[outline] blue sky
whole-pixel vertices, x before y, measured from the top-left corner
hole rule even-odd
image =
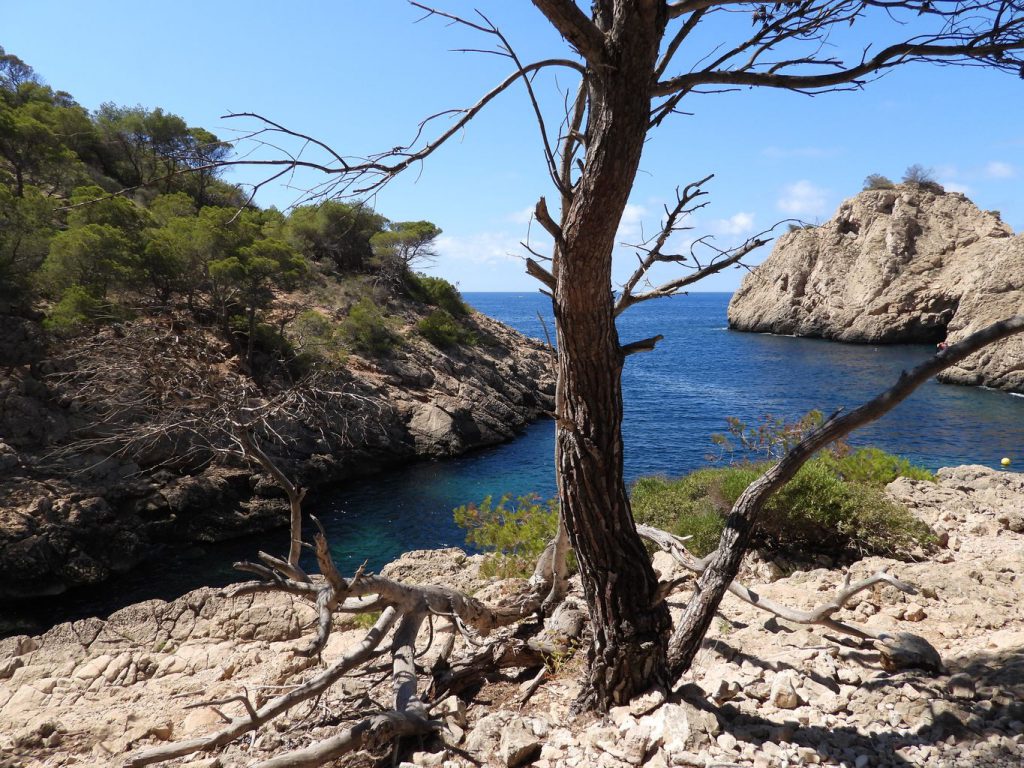
[[[51,0],[0,0],[0,45],[27,61],[54,87],[66,90],[90,110],[107,101],[163,108],[230,140],[239,127],[220,118],[228,111],[255,111],[323,140],[344,154],[360,155],[408,142],[422,117],[453,107],[467,106],[510,71],[508,62],[493,56],[454,52],[450,49],[487,45],[486,40],[433,19],[416,22],[423,14],[400,0],[337,0],[283,4],[260,0],[240,4],[182,1],[173,4],[103,0],[91,4]],[[788,216],[821,222],[874,171],[897,179],[912,162],[931,167],[946,188],[964,191],[983,209],[997,209],[1017,232],[1024,228],[1024,80],[986,70],[913,65],[895,71],[861,91],[816,96],[752,90],[693,98],[682,105],[694,116],[677,116],[651,135],[629,207],[620,226],[621,239],[630,243],[653,231],[674,188],[713,172],[708,206],[693,217],[694,235],[711,234],[723,248]],[[545,175],[538,134],[522,87],[504,94],[458,137],[415,172],[393,182],[373,201],[380,212],[395,220],[430,219],[442,227],[441,258],[434,270],[468,290],[534,290],[537,284],[523,273],[519,243],[528,234],[528,213],[540,195],[554,196]],[[440,7],[467,15],[478,7],[502,28],[524,60],[566,55],[565,45],[526,0],[451,0]],[[538,80],[547,107],[556,111],[571,80],[564,76]],[[287,207],[298,193],[278,186],[256,198],[260,204]],[[735,269],[701,284],[700,290],[734,290],[743,274]],[[615,277],[622,281],[634,259],[623,247]],[[880,43],[888,30],[871,28],[867,36]],[[534,224],[530,242],[542,246]]]

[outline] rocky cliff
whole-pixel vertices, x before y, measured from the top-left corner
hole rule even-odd
[[[278,487],[229,450],[207,450],[187,438],[222,416],[219,391],[249,393],[243,406],[260,407],[261,400],[223,342],[203,328],[181,328],[166,318],[101,329],[70,344],[50,345],[35,319],[0,315],[0,547],[0,613],[6,601],[58,593],[75,586],[100,582],[141,562],[159,547],[220,540],[285,524],[287,503]],[[506,440],[553,408],[554,375],[550,351],[542,344],[476,312],[465,320],[477,343],[439,349],[413,333],[388,354],[368,358],[354,353],[313,393],[322,402],[272,413],[263,445],[298,483],[314,489],[410,460],[452,455]],[[160,358],[171,362],[155,367],[149,363]]]
[[[954,341],[993,322],[1024,311],[1024,236],[1016,236],[995,212],[981,211],[961,193],[944,193],[933,185],[901,184],[892,189],[867,190],[842,203],[833,218],[822,225],[797,230],[781,237],[769,258],[747,276],[729,305],[729,325],[737,330],[819,337],[849,342],[882,343],[930,343]],[[989,347],[942,375],[946,381],[1024,392],[1024,338],[1017,337]]]

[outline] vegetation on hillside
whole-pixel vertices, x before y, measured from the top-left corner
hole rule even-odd
[[[237,188],[221,179],[216,164],[231,155],[232,145],[164,110],[106,104],[90,113],[68,94],[45,85],[28,64],[0,49],[0,307],[16,312],[42,308],[47,328],[60,335],[83,334],[101,324],[134,318],[167,316],[187,326],[208,328],[228,342],[248,373],[259,378],[274,372],[302,373],[312,367],[343,365],[349,353],[383,356],[402,342],[403,335],[420,335],[438,348],[475,342],[465,322],[469,312],[454,286],[440,278],[417,275],[415,270],[435,258],[434,243],[442,230],[428,221],[391,222],[364,203],[325,202],[284,213],[253,207]]]
[[[875,447],[853,449],[840,441],[807,462],[797,475],[768,502],[754,538],[757,547],[799,561],[812,561],[820,555],[851,560],[867,554],[902,556],[935,540],[929,528],[883,491],[897,476],[934,482],[933,473]],[[657,476],[641,478],[632,485],[631,500],[635,520],[689,538],[686,546],[700,557],[716,550],[726,518],[741,493],[777,458],[823,421],[822,413],[813,411],[793,422],[765,414],[755,425],[730,417],[727,435],[711,436],[720,453],[710,459],[729,462],[727,466],[702,468],[676,479]],[[489,496],[479,504],[468,504],[454,510],[455,522],[466,531],[466,543],[488,554],[480,573],[485,576],[527,576],[557,528],[558,505],[555,498],[542,503],[535,494],[517,499],[504,495],[496,504]]]

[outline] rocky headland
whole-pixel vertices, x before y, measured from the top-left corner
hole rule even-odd
[[[941,543],[933,553],[912,563],[872,557],[853,564],[848,573],[856,580],[884,569],[919,588],[914,596],[880,584],[849,601],[834,617],[885,631],[909,631],[927,638],[941,654],[944,667],[938,674],[917,670],[886,671],[872,642],[837,636],[821,627],[792,625],[729,595],[696,663],[674,694],[652,693],[603,717],[568,715],[581,675],[582,651],[558,661],[541,687],[522,705],[523,687],[534,675],[515,669],[493,675],[480,691],[434,702],[432,713],[444,726],[431,740],[407,740],[399,757],[416,766],[578,768],[840,765],[848,768],[926,766],[1015,768],[1024,763],[1024,623],[1018,600],[1024,583],[1024,475],[968,466],[941,470],[936,483],[898,478],[887,491],[935,529]],[[57,766],[120,766],[136,750],[207,733],[223,725],[217,708],[230,718],[245,714],[241,703],[229,699],[244,691],[257,705],[329,665],[366,633],[353,624],[337,627],[320,659],[297,656],[316,618],[309,603],[276,593],[226,598],[206,588],[171,602],[151,601],[123,609],[104,621],[94,619],[59,625],[39,637],[19,636],[0,641],[0,764],[6,768]],[[346,700],[361,712],[388,697],[374,686],[388,684],[363,673],[343,678],[315,702],[277,718],[242,741],[171,763],[199,768],[238,768],[333,734],[345,720]],[[447,550],[410,553],[384,570],[392,579],[451,585],[493,600],[508,584],[479,578],[480,557]],[[786,605],[807,609],[826,602],[843,581],[843,572],[822,568],[780,576],[769,564],[752,562],[744,569],[750,586],[763,574],[757,592]],[[671,557],[658,552],[654,564],[664,580],[682,576]],[[345,760],[344,765],[372,765],[375,758],[363,752]],[[198,701],[227,701],[223,705],[191,707]]]
[[[1024,312],[1024,236],[1014,234],[995,211],[981,211],[962,193],[944,192],[937,185],[905,183],[890,189],[867,190],[843,202],[833,217],[822,225],[797,229],[780,237],[770,257],[747,276],[728,307],[729,326],[737,330],[814,337],[861,343],[924,343],[953,342],[998,320]],[[1024,339],[1017,337],[992,345],[939,375],[943,381],[1024,392]]]
[[[98,583],[141,562],[161,547],[221,540],[286,524],[288,503],[281,489],[233,451],[209,451],[188,436],[224,418],[224,402],[238,392],[245,393],[244,407],[259,408],[266,402],[240,369],[235,350],[213,331],[162,316],[121,326],[106,326],[69,344],[49,340],[35,317],[0,315],[0,611],[15,611],[15,601],[55,594],[75,586]],[[413,333],[387,354],[368,356],[353,352],[333,374],[319,380],[316,407],[281,408],[265,420],[274,440],[265,440],[266,451],[303,487],[315,489],[415,459],[448,456],[504,441],[553,408],[554,383],[551,353],[544,345],[475,312],[463,321],[478,341],[441,349]],[[412,329],[420,315],[410,309],[404,322]],[[153,430],[154,419],[166,419],[166,429]]]

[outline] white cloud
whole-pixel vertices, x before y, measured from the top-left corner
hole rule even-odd
[[[525,224],[530,223],[534,216],[534,206],[529,206],[523,209],[509,213],[503,218],[507,221],[518,224]]]
[[[729,236],[738,236],[746,234],[753,230],[754,216],[752,213],[744,212],[738,212],[731,217],[724,219],[717,219],[711,222],[711,228],[717,234]]]
[[[436,246],[441,258],[481,265],[491,265],[510,262],[519,262],[526,252],[520,243],[523,238],[504,232],[486,231],[463,236],[443,235],[437,239]],[[549,252],[550,246],[546,238],[542,240],[538,239],[534,230],[530,245],[541,253]]]
[[[643,205],[631,203],[627,203],[623,212],[616,235],[616,241],[622,243],[637,244],[643,241],[645,237],[644,222],[649,213],[648,209]]]
[[[800,180],[783,188],[781,196],[777,199],[777,207],[782,211],[792,216],[819,216],[825,214],[826,210],[828,190],[818,187],[808,180]]]
[[[963,183],[955,181],[941,180],[940,185],[948,192],[956,192],[964,194],[971,194],[971,187]]]
[[[984,172],[987,177],[993,179],[1009,179],[1015,177],[1016,173],[1016,169],[1010,164],[1000,161],[991,161],[985,167]]]

